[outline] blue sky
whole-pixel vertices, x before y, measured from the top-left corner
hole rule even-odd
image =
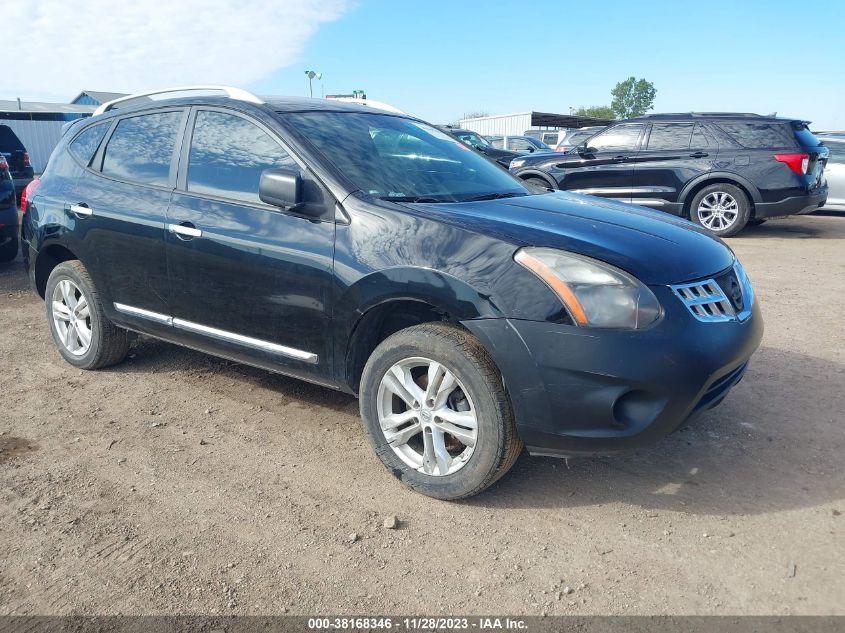
[[[307,94],[306,67],[323,72],[326,93],[365,89],[370,98],[385,101],[434,123],[456,120],[465,112],[483,110],[494,113],[536,110],[567,113],[570,106],[608,104],[614,83],[632,75],[653,81],[657,89],[655,111],[723,110],[781,114],[811,119],[816,129],[845,128],[845,0],[798,2],[792,0],[683,2],[679,1],[604,2],[435,0],[358,0],[337,20],[322,24],[300,52],[298,61],[251,86],[265,93]],[[314,82],[315,94],[319,96],[320,82]]]
[[[5,3],[2,13],[6,51],[16,51],[15,62],[4,67],[0,98],[67,101],[83,89],[124,92],[202,83],[227,84],[251,88],[262,94],[308,95],[305,68],[324,72],[322,87],[328,94],[364,88],[370,98],[388,102],[408,112],[437,123],[454,121],[465,113],[482,110],[494,113],[534,110],[567,113],[570,106],[609,104],[611,87],[631,75],[651,80],[657,88],[656,111],[719,110],[769,112],[810,119],[816,129],[845,129],[845,0],[605,0],[600,2],[584,0],[188,0],[155,4],[133,0],[40,0]]]

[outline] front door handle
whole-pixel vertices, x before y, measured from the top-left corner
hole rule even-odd
[[[88,205],[84,203],[74,204],[70,206],[70,211],[74,214],[79,217],[87,217],[93,215],[93,211]]]
[[[707,157],[709,154],[705,152],[698,151],[689,155],[689,157],[696,158],[700,158]]]
[[[629,156],[619,155],[612,158],[613,162],[624,162],[628,160],[629,160]]]
[[[194,238],[202,236],[202,231],[196,227],[192,222],[183,222],[178,224],[168,224],[167,227],[169,231],[175,234],[179,239],[186,240],[190,240]]]

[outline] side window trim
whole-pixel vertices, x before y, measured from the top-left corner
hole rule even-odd
[[[151,187],[164,190],[173,190],[176,183],[174,166],[180,151],[180,140],[184,136],[189,108],[183,107],[165,107],[165,108],[136,112],[115,118],[103,139],[92,161],[92,167],[99,175],[112,180],[138,186]],[[106,148],[110,142],[120,121],[127,119],[150,114],[160,114],[169,112],[180,112],[182,115],[174,142],[174,148],[171,155],[169,176],[167,185],[160,185],[123,179],[102,171]]]

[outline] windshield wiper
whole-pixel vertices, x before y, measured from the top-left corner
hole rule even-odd
[[[429,196],[379,196],[379,199],[388,201],[397,202],[424,203],[443,203],[447,201]]]
[[[528,194],[521,192],[496,192],[494,193],[484,194],[464,199],[462,202],[482,201],[487,200],[491,200],[515,197],[521,197]]]

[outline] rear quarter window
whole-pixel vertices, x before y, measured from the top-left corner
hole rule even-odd
[[[741,146],[748,149],[791,148],[795,148],[796,142],[790,123],[762,122],[719,122],[719,127]]]
[[[109,126],[110,122],[104,122],[92,126],[81,132],[71,143],[69,147],[71,153],[84,164],[88,167],[92,159],[101,142],[103,137]]]

